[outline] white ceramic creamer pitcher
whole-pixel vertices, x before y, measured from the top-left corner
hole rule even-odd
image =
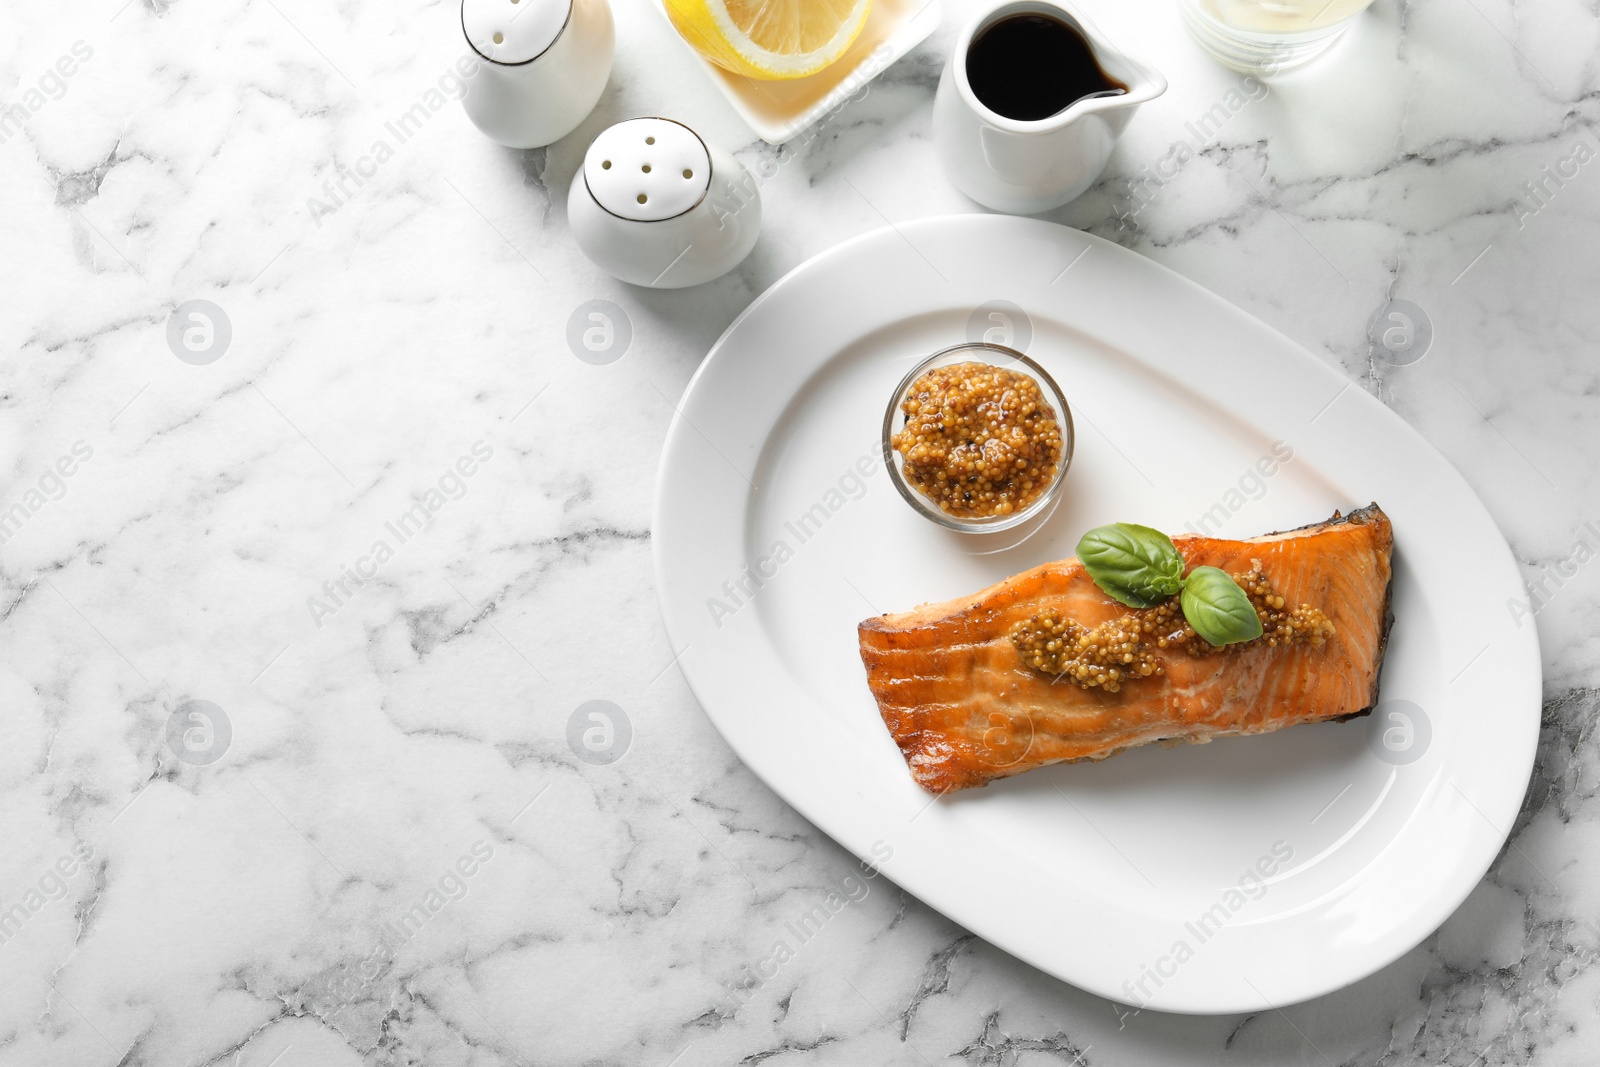
[[[1081,195],[1101,174],[1119,137],[1139,105],[1162,95],[1168,83],[1157,70],[1114,49],[1066,4],[1045,0],[1004,0],[970,21],[959,35],[938,87],[934,110],[936,140],[941,161],[953,183],[968,196],[991,209],[1018,214],[1032,214],[1053,209]],[[1104,73],[1127,87],[1120,95],[1085,97],[1046,118],[1028,121],[1009,118],[990,109],[977,97],[968,78],[967,59],[975,38],[997,22],[1016,15],[1040,15],[1061,20],[1084,37]]]

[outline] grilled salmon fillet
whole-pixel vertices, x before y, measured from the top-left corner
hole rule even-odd
[[[1315,643],[1259,640],[1215,650],[1201,642],[1163,648],[1142,646],[1159,666],[1150,676],[1130,676],[1114,691],[1080,686],[1027,664],[1012,637],[1013,629],[1049,614],[1090,629],[1133,612],[1100,591],[1076,557],[1041,565],[968,597],[865,620],[858,628],[861,657],[882,717],[917,783],[935,794],[971,787],[1048,764],[1102,759],[1143,743],[1205,742],[1224,735],[1265,733],[1298,724],[1355,717],[1375,705],[1390,619],[1392,525],[1375,504],[1322,523],[1242,541],[1179,534],[1172,540],[1190,567],[1210,565],[1238,576],[1258,571],[1288,606],[1309,605],[1326,618]]]

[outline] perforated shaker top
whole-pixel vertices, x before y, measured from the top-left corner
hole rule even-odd
[[[519,64],[535,59],[554,43],[568,20],[573,0],[462,0],[462,23],[468,41],[480,54],[498,63]]]
[[[693,130],[675,121],[658,118],[637,118],[616,124],[597,136],[585,158],[584,175],[594,199],[608,212],[633,221],[661,221],[682,214],[701,202],[710,187],[711,161],[705,145]]]

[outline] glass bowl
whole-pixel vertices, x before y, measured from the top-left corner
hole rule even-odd
[[[1013,348],[976,341],[946,348],[917,363],[900,381],[885,412],[882,429],[883,455],[891,480],[902,497],[923,517],[948,529],[971,534],[993,533],[1017,527],[1052,509],[1059,498],[1074,451],[1075,435],[1070,407],[1055,380],[1038,363]],[[914,383],[931,369],[967,362],[985,363],[1028,376],[1037,382],[1062,431],[1062,452],[1050,485],[1024,509],[1006,515],[983,517],[962,517],[943,511],[938,504],[905,480],[903,457],[893,448],[892,439],[906,422],[901,406]]]

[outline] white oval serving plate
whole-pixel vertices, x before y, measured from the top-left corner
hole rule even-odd
[[[1524,591],[1511,554],[1487,512],[1456,471],[1401,418],[1283,336],[1161,265],[1098,238],[1037,220],[966,214],[875,231],[819,255],[774,285],[728,328],[690,383],[666,441],[655,502],[654,553],[665,627],[693,692],[735,750],[777,793],[860,858],[892,852],[884,873],[953,920],[1054,976],[1129,1005],[1196,1014],[1258,1010],[1324,994],[1370,974],[1418,944],[1462,902],[1504,843],[1530,776],[1539,723],[1540,663],[1534,627],[1519,626],[1505,605]],[[936,801],[913,783],[867,689],[854,629],[863,617],[966,594],[1043,561],[1069,556],[1084,530],[1113,520],[1241,537],[1307,524],[1376,500],[1397,531],[1394,623],[1376,716],[1174,749],[1149,746],[1096,764],[1057,765]],[[1077,450],[1060,507],[1031,530],[976,538],[935,527],[900,500],[885,472],[877,435],[885,402],[908,365],[938,348],[983,335],[1024,349],[1059,381],[1077,420]]]

